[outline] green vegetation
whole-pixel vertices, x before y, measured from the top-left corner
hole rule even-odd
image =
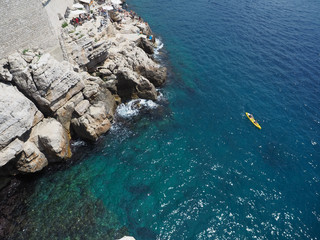
[[[23,55],[25,55],[29,50],[30,49],[25,49],[22,51]]]
[[[69,23],[65,22],[62,24],[62,28],[64,28],[68,26],[68,24]]]

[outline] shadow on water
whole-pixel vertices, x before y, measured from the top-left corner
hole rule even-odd
[[[131,194],[136,195],[146,195],[151,192],[151,187],[149,185],[141,184],[136,184],[138,185],[133,185],[128,188],[128,190]]]
[[[270,142],[269,141],[266,145],[261,147],[260,153],[262,158],[265,163],[274,168],[291,168],[291,167],[293,163],[291,158],[290,162],[288,158],[286,155],[286,150],[282,144],[278,142],[274,141]]]
[[[157,235],[156,233],[149,228],[145,227],[141,227],[136,229],[137,235],[140,238],[138,239],[145,240],[152,240],[156,239]]]
[[[134,231],[131,234],[135,236],[136,239],[143,240],[155,240],[157,237],[157,233],[150,228],[145,226],[141,227],[141,222],[140,224],[139,218],[136,213],[133,213],[134,209],[132,209],[132,206],[128,205],[128,203],[127,201],[123,199],[120,204],[124,209],[125,210],[129,229],[133,229],[130,231]],[[135,194],[138,194],[136,191]]]
[[[90,192],[83,189],[79,191],[74,190],[70,190],[68,194],[57,194],[54,196],[49,194],[48,196],[51,200],[49,204],[45,198],[43,198],[42,205],[31,208],[29,207],[25,218],[16,226],[15,233],[7,238],[10,239],[61,239],[116,239],[128,234],[128,231],[126,227],[119,224],[115,215],[106,209],[102,201],[91,196]],[[46,220],[44,221],[40,215],[46,215]],[[79,201],[74,202],[75,198]],[[72,200],[68,202],[70,198]]]

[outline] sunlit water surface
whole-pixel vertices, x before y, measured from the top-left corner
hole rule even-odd
[[[168,84],[161,91],[162,95],[156,103],[144,102],[144,108],[138,113],[123,105],[118,111],[118,120],[111,131],[98,142],[94,148],[82,145],[78,142],[77,152],[83,153],[77,164],[42,178],[37,183],[35,191],[27,201],[24,220],[18,225],[14,239],[115,239],[126,234],[134,236],[137,240],[168,239],[318,239],[320,235],[320,164],[320,118],[319,114],[320,102],[320,2],[315,0],[228,1],[208,0],[188,1],[128,0],[129,7],[139,13],[149,24],[164,45],[157,57],[170,67]],[[263,130],[256,129],[245,116],[246,111],[253,113]]]

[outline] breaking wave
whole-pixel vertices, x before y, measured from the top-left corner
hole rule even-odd
[[[157,46],[154,51],[154,54],[157,55],[158,55],[160,50],[162,49],[164,45],[162,41],[160,39],[156,38],[155,43],[156,41],[156,46]]]
[[[159,105],[151,100],[139,99],[134,99],[136,100],[132,100],[127,103],[123,103],[119,105],[116,111],[116,115],[123,118],[130,118],[136,116],[140,113],[141,110],[149,110],[157,108]]]

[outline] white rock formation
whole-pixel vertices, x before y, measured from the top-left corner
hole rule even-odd
[[[0,167],[4,166],[5,165],[10,161],[15,159],[21,152],[23,149],[23,142],[18,139],[16,139],[13,141],[8,145],[0,151]]]
[[[72,127],[76,132],[79,136],[85,139],[94,141],[98,139],[98,137],[109,130],[111,126],[110,119],[109,121],[108,116],[104,105],[99,103],[94,105],[93,105],[88,109],[87,113],[82,116],[79,118],[75,118],[71,120]]]
[[[12,80],[12,76],[10,72],[5,66],[9,64],[8,63],[7,59],[4,59],[0,60],[0,81],[6,82],[10,82]]]
[[[146,99],[156,100],[157,96],[157,93],[155,87],[149,82],[150,81],[142,76],[141,76],[127,68],[120,68],[122,69],[118,69],[117,76],[118,84],[117,82],[118,93],[120,97],[126,99],[130,99],[135,98],[135,96]]]
[[[41,170],[48,165],[48,161],[44,154],[39,150],[35,144],[29,141],[28,141],[24,144],[22,153],[17,163],[17,170],[24,173],[33,173]]]
[[[45,119],[32,129],[31,135],[29,140],[35,143],[38,148],[48,156],[50,157],[49,160],[54,161],[60,161],[71,157],[71,153],[68,133],[67,133],[65,129],[60,122],[53,118]]]
[[[0,82],[0,150],[6,146],[12,141],[17,138],[20,137],[29,130],[40,121],[43,117],[42,113],[39,111],[33,103],[14,87]]]
[[[18,88],[37,103],[41,111],[49,115],[53,113],[61,107],[71,98],[80,91],[84,86],[81,80],[81,75],[75,72],[70,64],[66,62],[61,63],[57,61],[49,54],[41,55],[41,52],[36,52],[35,56],[30,64],[23,59],[22,55],[16,52],[8,57],[9,62],[14,83],[18,86]]]
[[[120,239],[118,240],[135,240],[135,238],[130,236],[125,236]]]
[[[60,161],[71,157],[70,138],[75,136],[92,141],[96,140],[110,129],[117,104],[129,100],[137,98],[156,100],[157,96],[156,88],[164,83],[167,73],[152,57],[154,44],[145,38],[151,31],[148,24],[141,22],[136,18],[131,18],[128,12],[116,13],[111,17],[117,22],[112,23],[109,19],[97,14],[95,7],[91,9],[96,12],[96,19],[92,18],[76,28],[70,24],[62,30],[61,38],[64,53],[69,61],[59,62],[49,54],[37,49],[27,49],[12,54],[5,59],[0,60],[0,167],[15,165],[17,170],[24,173],[40,171],[51,161]],[[62,20],[68,22],[70,18]]]

